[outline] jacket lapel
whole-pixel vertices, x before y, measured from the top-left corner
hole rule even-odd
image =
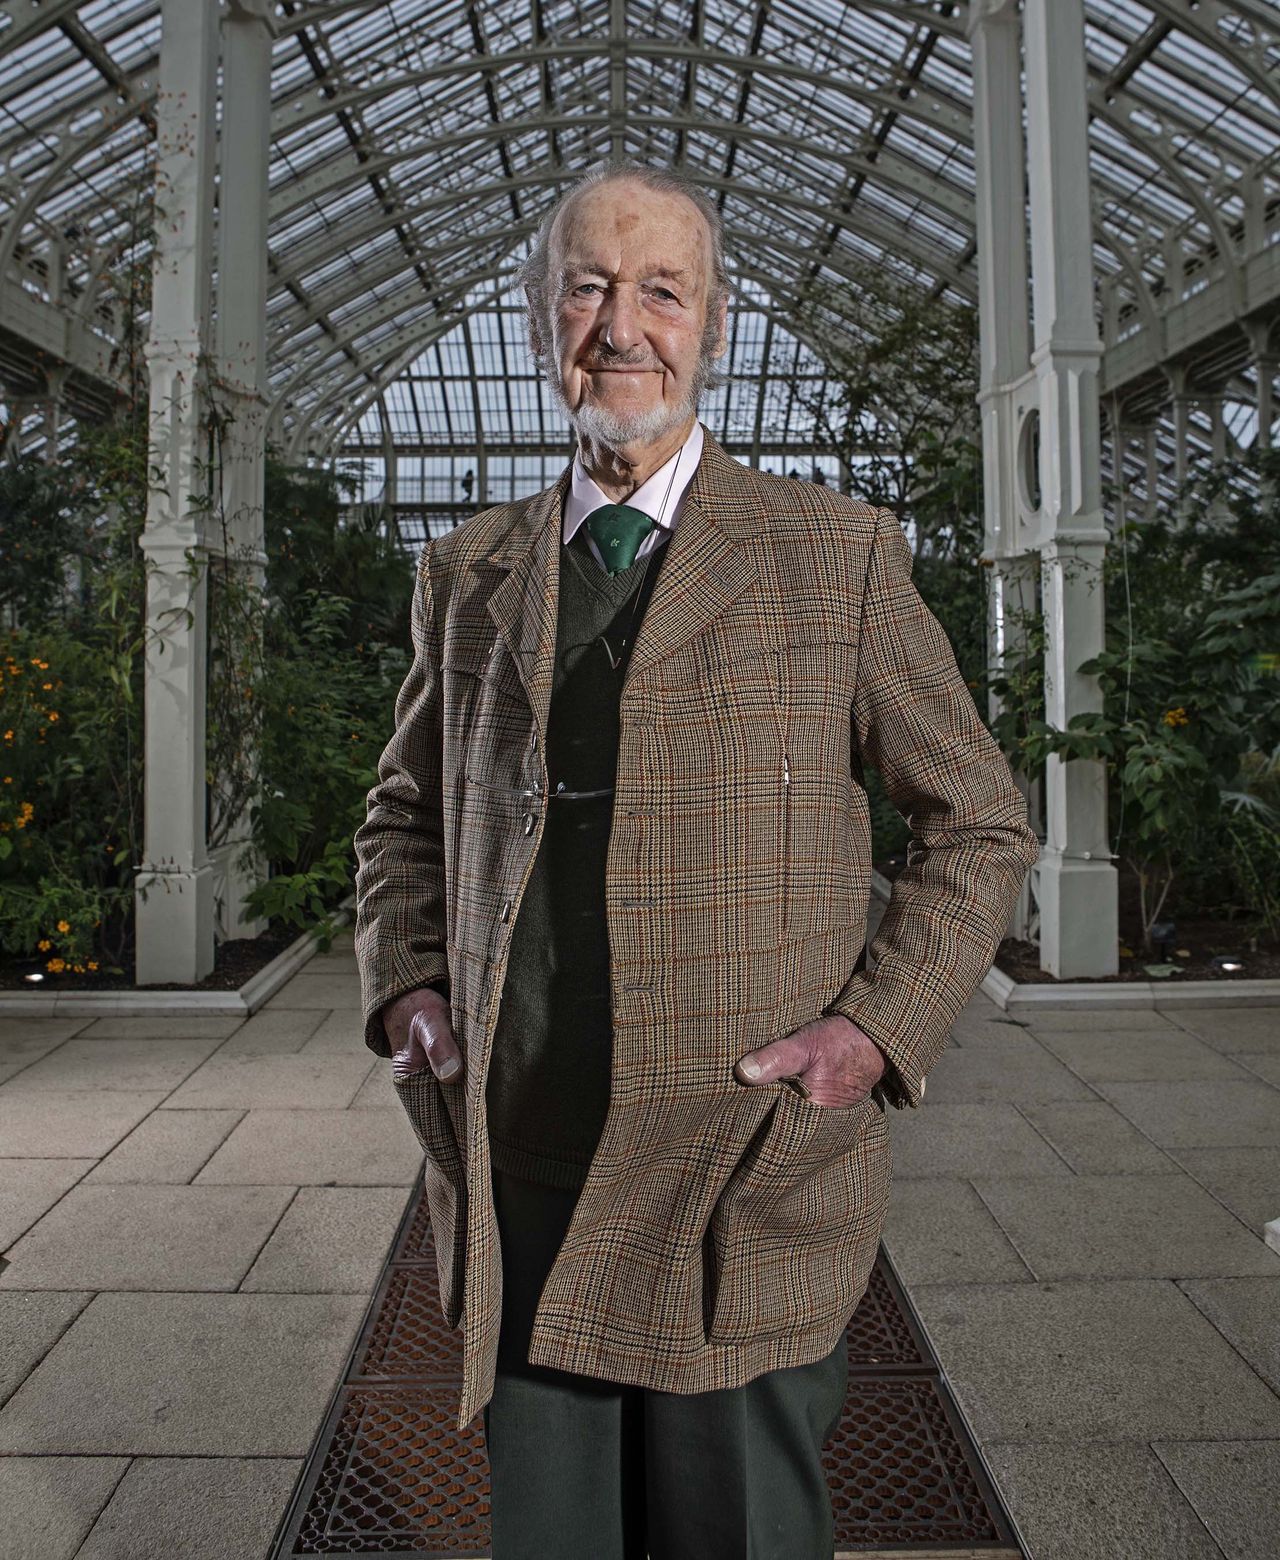
[[[758,576],[760,567],[742,543],[757,532],[765,518],[753,491],[739,475],[741,469],[703,426],[704,447],[674,534],[646,610],[623,684],[624,695],[631,681],[705,631]],[[485,562],[505,572],[487,600],[487,609],[515,664],[545,739],[553,679],[563,507],[572,474],[570,465],[555,484],[530,501],[517,524]]]

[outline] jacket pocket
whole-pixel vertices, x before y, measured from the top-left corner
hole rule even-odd
[[[462,1314],[466,1243],[466,1184],[465,1167],[438,1079],[429,1071],[393,1084],[425,1155],[424,1182],[434,1241],[442,1312],[449,1328],[457,1327]]]
[[[712,1267],[703,1290],[710,1298],[705,1338],[712,1344],[745,1344],[822,1328],[852,1315],[869,1279],[887,1206],[890,1175],[888,1129],[882,1105],[869,1095],[856,1105],[842,1108],[818,1106],[782,1086],[772,1111],[726,1183],[712,1211],[705,1248]]]

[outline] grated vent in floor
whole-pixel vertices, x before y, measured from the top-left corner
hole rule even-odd
[[[481,1422],[459,1434],[454,1423],[461,1374],[461,1336],[442,1321],[428,1208],[420,1181],[413,1193],[347,1367],[277,1533],[271,1560],[320,1555],[483,1557],[489,1556],[488,1465]],[[849,1389],[842,1420],[824,1455],[835,1515],[837,1556],[915,1556],[919,1560],[1021,1560],[1023,1551],[917,1319],[882,1247],[866,1293],[846,1333],[850,1357]]]

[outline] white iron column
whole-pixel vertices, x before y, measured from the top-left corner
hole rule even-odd
[[[151,479],[142,547],[148,566],[145,684],[145,854],[136,876],[137,983],[196,982],[211,971],[214,961],[213,879],[206,848],[205,734],[206,730],[206,541],[202,510],[207,506],[207,477],[202,473],[203,357],[208,335],[218,33],[218,0],[163,0],[156,138],[156,230],[150,336],[146,351],[150,379]]]
[[[1025,0],[1024,17],[1034,332],[1032,360],[1039,378],[1042,590],[1047,640],[1045,674],[1046,719],[1054,728],[1065,728],[1072,716],[1102,708],[1097,678],[1081,676],[1077,668],[1104,646],[1102,570],[1106,539],[1101,496],[1098,372],[1103,347],[1094,316],[1083,0]],[[1113,974],[1118,970],[1117,876],[1108,841],[1106,772],[1102,762],[1049,758],[1046,773],[1046,840],[1040,865],[1041,967],[1059,978]]]
[[[1017,0],[978,0],[968,11],[974,90],[975,182],[979,300],[980,407],[984,469],[984,547],[981,561],[991,570],[987,603],[988,653],[992,670],[1012,669],[1024,652],[1025,618],[1036,605],[1036,558],[1030,550],[1018,474],[1020,424],[1026,410],[1030,336],[1028,316],[1019,22]],[[1012,934],[1023,938],[1031,932],[1034,913],[1033,885],[1029,876],[1012,919]],[[987,714],[993,722],[1001,712],[1001,700],[993,693]],[[1032,796],[1032,822],[1038,811]]]
[[[218,330],[219,398],[226,420],[220,455],[223,534],[215,542],[226,549],[226,567],[237,572],[243,585],[260,597],[265,587],[264,458],[267,411],[265,363],[272,37],[269,25],[270,0],[232,0],[223,24],[223,107],[220,155],[218,247]],[[248,808],[237,818],[215,818],[219,932],[226,937],[253,937],[266,928],[262,919],[249,917],[243,906],[244,895],[267,875],[265,864],[251,848]],[[257,773],[257,754],[250,754],[247,764]]]

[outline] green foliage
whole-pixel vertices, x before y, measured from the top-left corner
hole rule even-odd
[[[1270,759],[1280,742],[1280,678],[1276,674],[1276,647],[1280,645],[1280,534],[1265,497],[1280,476],[1280,458],[1260,451],[1245,460],[1229,463],[1188,487],[1182,520],[1131,521],[1116,535],[1103,572],[1107,604],[1106,649],[1078,669],[1099,679],[1103,711],[1074,717],[1064,732],[1037,729],[1021,749],[1033,762],[1052,752],[1064,757],[1107,761],[1115,853],[1138,880],[1144,941],[1150,946],[1150,925],[1174,903],[1169,896],[1180,881],[1204,904],[1217,901],[1246,910],[1262,924],[1275,928],[1275,908],[1261,875],[1277,862],[1276,810],[1250,788],[1272,772]]]
[[[143,781],[141,687],[145,574],[136,539],[140,527],[145,451],[137,425],[123,422],[110,433],[88,430],[76,454],[32,473],[25,463],[0,468],[0,506],[18,514],[25,499],[35,494],[42,513],[59,517],[31,574],[32,598],[19,601],[18,623],[3,636],[4,667],[0,685],[3,773],[0,777],[0,944],[8,952],[41,956],[55,971],[121,968],[131,939],[134,867],[138,859]],[[76,587],[55,593],[42,585],[67,573]]]
[[[40,957],[53,971],[127,970],[132,960],[135,873],[142,859],[143,739],[146,564],[139,545],[148,493],[145,425],[125,418],[100,429],[84,428],[74,456],[50,463],[17,462],[0,467],[0,543],[9,555],[35,537],[4,580],[14,625],[0,640],[0,947],[12,954]],[[352,837],[393,722],[395,696],[406,670],[414,563],[382,534],[340,526],[344,483],[331,473],[289,467],[269,462],[265,521],[268,559],[265,601],[236,554],[188,569],[192,585],[207,566],[210,627],[207,750],[211,845],[226,837],[247,810],[253,841],[270,874],[251,895],[251,910],[278,924],[332,928],[331,912],[353,886]],[[210,502],[204,522],[215,528],[224,519]],[[219,491],[215,457],[206,488]]]

